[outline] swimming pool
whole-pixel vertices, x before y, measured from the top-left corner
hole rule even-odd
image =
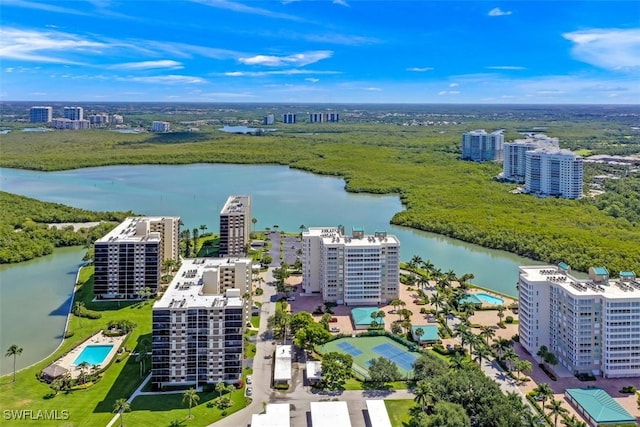
[[[75,359],[72,364],[73,366],[77,366],[84,362],[86,362],[91,365],[99,365],[103,363],[106,358],[113,348],[113,344],[109,344],[105,345],[87,345]]]
[[[495,296],[484,293],[476,293],[478,294],[474,294],[479,300],[490,305],[504,305],[504,300]]]

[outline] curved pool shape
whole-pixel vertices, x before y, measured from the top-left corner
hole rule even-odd
[[[476,294],[472,294],[474,295],[482,302],[491,305],[504,305],[504,300],[501,298],[495,297],[495,296],[484,293],[478,293]]]
[[[75,359],[72,364],[73,366],[77,366],[84,362],[86,362],[91,365],[98,365],[102,364],[112,349],[114,345],[108,344],[106,345],[87,345]]]

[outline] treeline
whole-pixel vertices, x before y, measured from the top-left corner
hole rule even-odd
[[[50,254],[55,247],[89,245],[105,234],[132,212],[92,212],[55,203],[49,203],[5,192],[0,192],[0,204],[3,208],[3,214],[0,218],[0,264],[19,262]],[[97,227],[85,228],[75,232],[72,226],[62,227],[49,227],[48,224],[65,223],[68,222],[102,222]]]

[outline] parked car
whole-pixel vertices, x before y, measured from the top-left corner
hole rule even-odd
[[[252,377],[253,376],[249,375],[246,378],[246,383],[248,384],[252,384]]]
[[[246,395],[249,396],[253,395],[252,394],[252,389],[251,387],[247,387],[246,391]]]
[[[332,317],[329,321],[330,323],[334,323],[338,322],[338,319],[336,317]]]
[[[330,330],[330,332],[340,332],[340,328],[338,327],[331,327]]]
[[[287,301],[295,301],[296,299],[295,297],[291,296],[287,298]]]
[[[272,358],[272,354],[268,353],[270,354],[267,354],[263,357],[266,359],[270,359]]]

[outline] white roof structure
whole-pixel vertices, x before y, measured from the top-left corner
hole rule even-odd
[[[322,362],[320,361],[308,361],[306,364],[306,371],[307,379],[310,380],[320,380],[322,376]]]
[[[392,427],[384,400],[366,400],[367,409],[369,417],[370,425],[372,427]]]
[[[291,380],[292,376],[292,372],[291,345],[277,345],[275,353],[274,376],[274,381],[287,381]]]
[[[333,401],[328,402],[310,402],[312,427],[351,427],[351,421],[349,415],[347,402]]]
[[[290,405],[287,403],[283,403],[279,404],[267,404],[265,410],[265,414],[252,414],[251,427],[290,427]]]

